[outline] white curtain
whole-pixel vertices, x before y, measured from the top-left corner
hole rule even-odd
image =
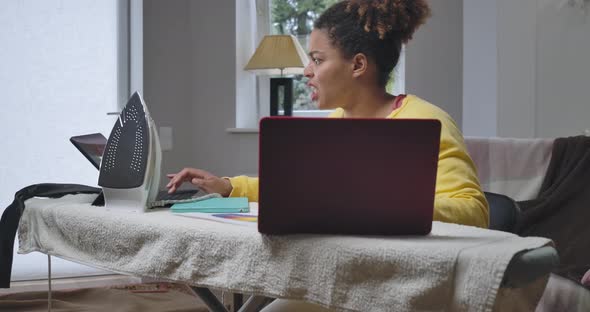
[[[12,202],[15,192],[28,185],[47,182],[97,185],[98,172],[69,142],[70,136],[100,131],[107,137],[115,120],[107,112],[117,110],[121,85],[126,83],[127,78],[119,75],[121,63],[118,39],[121,25],[121,6],[119,0],[66,0],[58,1],[32,0],[26,1],[11,0],[3,1],[0,13],[0,59],[2,63],[0,73],[0,142],[2,146],[0,156],[0,214]],[[47,257],[39,253],[14,256],[12,280],[44,279],[47,275]],[[55,258],[52,264],[53,276],[58,277],[101,274],[102,271]]]

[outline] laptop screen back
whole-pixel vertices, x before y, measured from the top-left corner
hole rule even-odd
[[[393,234],[426,234],[431,231],[440,135],[440,122],[436,120],[304,118],[271,118],[262,119],[260,128],[259,199],[259,232],[271,234],[306,233],[386,235]]]
[[[74,136],[70,138],[70,142],[91,162],[96,169],[100,169],[100,165],[107,141],[107,139],[100,133],[93,133],[84,135]]]

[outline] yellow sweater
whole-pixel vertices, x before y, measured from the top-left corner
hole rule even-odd
[[[480,187],[474,164],[467,152],[462,134],[452,118],[441,109],[413,95],[408,95],[403,101],[401,106],[393,111],[387,118],[439,119],[442,125],[440,148],[438,164],[434,210],[434,220],[475,226],[487,228],[489,223],[489,217],[488,204]],[[258,179],[244,176],[230,178],[233,189],[230,196],[235,197],[248,197],[250,201],[258,202]],[[328,117],[337,118],[342,118],[344,113],[343,109],[337,109]]]

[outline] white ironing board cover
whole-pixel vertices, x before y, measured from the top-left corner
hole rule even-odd
[[[512,234],[438,222],[434,222],[431,236],[374,237],[315,235],[267,236],[259,234],[255,228],[172,215],[167,209],[142,214],[107,211],[103,208],[89,205],[96,195],[71,195],[56,199],[33,198],[27,201],[19,226],[20,253],[40,252],[114,272],[136,276],[180,281],[194,285],[273,297],[305,300],[341,310],[366,311],[411,311],[416,310],[491,311],[505,270],[510,260],[516,252],[552,244],[549,239],[533,237],[522,238]]]

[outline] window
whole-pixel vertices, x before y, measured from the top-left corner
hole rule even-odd
[[[141,2],[134,0],[102,0],[68,0],[58,1],[32,0],[32,1],[3,1],[2,10],[11,14],[0,14],[1,23],[12,26],[0,28],[0,39],[3,43],[0,53],[1,60],[16,60],[4,63],[0,72],[0,91],[3,95],[2,112],[0,116],[0,139],[6,152],[0,154],[0,213],[11,203],[15,192],[23,187],[37,183],[52,182],[61,183],[68,182],[97,186],[97,171],[69,142],[69,137],[83,133],[100,132],[108,136],[117,116],[107,116],[108,112],[118,111],[126,102],[131,88],[141,90],[141,59],[132,59],[129,55],[142,55],[133,49],[142,47],[140,37],[131,36],[137,18],[141,19]],[[47,257],[39,253],[20,255],[14,254],[12,280],[26,280],[43,279],[47,277]],[[54,277],[108,274],[112,273],[84,266],[57,258],[52,258],[52,272]]]
[[[269,10],[270,30],[270,34],[289,34],[295,36],[304,49],[307,49],[310,34],[313,28],[313,23],[318,16],[328,7],[338,0],[270,0],[270,12]],[[310,98],[311,91],[306,85],[306,79],[301,75],[294,76],[294,98],[293,109],[295,115],[302,114],[308,114],[318,109],[316,103],[312,102]]]
[[[339,0],[236,0],[236,12],[245,12],[245,14],[237,14],[236,21],[236,41],[237,45],[236,60],[236,128],[247,128],[256,129],[258,121],[261,117],[269,115],[269,96],[264,96],[270,94],[269,77],[257,76],[242,70],[260,41],[266,34],[290,34],[295,36],[299,41],[304,49],[307,49],[308,40],[315,20],[325,9]],[[320,117],[328,115],[329,111],[318,110],[316,104],[311,101],[310,91],[306,84],[306,79],[301,75],[295,75],[294,80],[294,116]],[[387,87],[388,91],[395,94],[404,93],[404,47],[397,67]]]

